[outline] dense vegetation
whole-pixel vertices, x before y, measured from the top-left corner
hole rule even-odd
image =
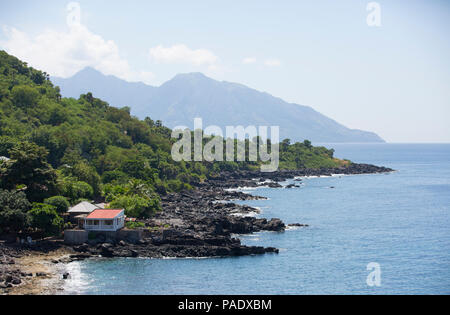
[[[155,121],[148,117],[142,121],[130,115],[130,107],[116,108],[88,93],[77,98],[62,98],[58,87],[53,86],[47,74],[29,67],[23,62],[0,50],[0,155],[10,159],[0,160],[0,232],[16,232],[26,228],[41,231],[45,234],[54,234],[61,230],[63,223],[59,215],[67,210],[68,206],[83,200],[106,200],[113,207],[124,207],[128,216],[144,218],[161,209],[159,195],[191,189],[193,185],[224,170],[258,169],[260,162],[174,162],[171,157],[171,148],[176,139],[171,139],[171,130],[163,126],[161,121]],[[313,147],[310,142],[290,144],[288,139],[280,143],[280,168],[304,168],[331,167],[340,165],[345,162],[333,158],[333,151],[322,147]]]

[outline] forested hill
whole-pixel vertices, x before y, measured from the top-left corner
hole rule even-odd
[[[163,126],[161,121],[149,119],[140,120],[132,116],[128,107],[117,109],[88,93],[77,98],[62,98],[58,87],[54,86],[46,73],[30,68],[27,64],[0,50],[0,155],[9,159],[0,159],[0,189],[1,193],[21,191],[25,193],[29,202],[41,202],[50,196],[62,211],[68,201],[71,205],[82,199],[106,199],[113,206],[124,207],[130,215],[140,217],[150,215],[153,211],[160,210],[158,195],[191,188],[197,183],[223,170],[244,169],[257,169],[260,163],[230,162],[174,162],[170,154],[172,145],[175,140],[170,138],[171,130]],[[292,144],[286,139],[281,146],[280,167],[285,168],[319,167],[324,166],[333,167],[346,163],[333,158],[333,151],[320,147],[312,147],[309,142]]]

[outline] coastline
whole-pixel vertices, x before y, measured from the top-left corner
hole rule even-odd
[[[54,241],[46,241],[41,243],[35,248],[30,246],[25,248],[21,247],[16,244],[8,244],[0,243],[0,257],[4,257],[0,265],[0,279],[4,281],[3,285],[0,289],[0,295],[53,295],[62,290],[63,281],[63,276],[66,272],[65,265],[62,261],[69,258],[74,253],[72,249]]]
[[[62,291],[62,287],[64,282],[63,275],[66,272],[64,263],[56,263],[52,262],[67,258],[72,252],[67,249],[62,249],[46,254],[35,254],[19,259],[18,265],[24,272],[33,274],[40,273],[45,275],[38,277],[32,277],[25,280],[23,285],[15,287],[13,287],[9,294],[18,295],[53,295]]]
[[[232,200],[243,200],[266,199],[236,190],[242,187],[301,188],[295,184],[290,187],[280,185],[279,183],[291,179],[301,183],[301,177],[311,176],[354,175],[393,172],[391,169],[362,164],[354,164],[355,167],[332,169],[281,171],[273,173],[264,173],[245,171],[221,174],[217,177],[198,184],[192,191],[166,195],[161,198],[164,211],[145,221],[144,239],[136,242],[116,242],[100,237],[78,246],[67,246],[60,243],[52,250],[47,244],[41,249],[26,250],[17,258],[15,263],[21,274],[21,283],[5,289],[5,294],[50,294],[61,293],[64,282],[65,264],[72,261],[102,256],[109,257],[178,258],[198,258],[258,255],[268,253],[278,253],[278,249],[242,245],[237,236],[262,231],[284,232],[288,228],[308,227],[306,224],[294,223],[287,224],[276,218],[270,220],[258,218],[247,214],[259,214],[259,209],[233,203]]]

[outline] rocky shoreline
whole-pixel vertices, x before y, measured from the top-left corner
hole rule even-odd
[[[70,257],[74,252],[71,248],[64,246],[63,241],[42,241],[32,246],[16,244],[7,244],[0,241],[0,294],[26,295],[35,294],[53,294],[61,290],[64,271],[64,265],[57,263],[62,257]]]
[[[19,268],[11,267],[16,264],[14,259],[35,253],[52,251],[63,248],[63,256],[52,259],[53,264],[63,263],[95,257],[140,257],[153,258],[220,257],[254,255],[269,253],[278,253],[278,249],[272,247],[250,246],[242,245],[236,235],[263,231],[284,232],[287,225],[278,218],[268,219],[254,217],[260,210],[248,206],[235,204],[233,200],[252,200],[266,198],[251,195],[235,190],[240,187],[255,187],[266,186],[274,188],[281,188],[280,182],[298,177],[313,176],[330,176],[334,174],[354,175],[392,172],[392,169],[364,164],[352,164],[347,167],[280,171],[273,173],[262,173],[255,171],[224,172],[217,176],[197,185],[196,189],[186,192],[166,195],[162,197],[163,211],[152,218],[144,221],[143,239],[139,241],[122,241],[116,242],[99,235],[85,244],[76,246],[66,246],[60,241],[42,242],[31,249],[23,248],[18,245],[0,244],[0,278],[0,292],[7,292],[29,278],[40,276],[27,273]],[[293,222],[288,225],[303,227],[308,225]],[[300,186],[293,184],[284,188],[295,188]],[[59,278],[70,277],[63,274]]]

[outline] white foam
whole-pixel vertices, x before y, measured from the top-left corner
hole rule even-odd
[[[63,289],[65,293],[76,294],[81,294],[93,281],[89,276],[81,271],[81,264],[79,261],[75,261],[69,263],[65,265],[65,271],[69,273],[70,277],[64,283]]]
[[[250,211],[252,212],[242,213],[243,212],[234,213],[230,214],[233,216],[240,217],[255,217],[259,214],[261,213],[256,211]]]
[[[260,238],[258,237],[248,237],[250,238],[245,238],[245,241],[254,241],[252,242],[260,241]]]
[[[245,186],[243,187],[231,188],[225,189],[225,191],[232,192],[236,191],[240,192],[247,193],[246,191],[256,190],[257,189],[261,187],[249,187]]]

